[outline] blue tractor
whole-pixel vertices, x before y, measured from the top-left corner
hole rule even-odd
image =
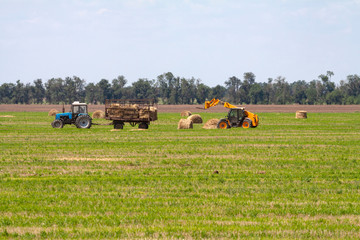
[[[76,101],[76,102],[72,103],[71,108],[71,112],[64,113],[60,113],[56,114],[55,120],[51,123],[52,127],[55,128],[62,128],[66,124],[74,124],[78,128],[90,128],[92,124],[92,119],[88,114],[88,107],[86,103],[80,103]]]

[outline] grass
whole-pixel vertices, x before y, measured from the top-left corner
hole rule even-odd
[[[110,131],[112,126],[94,126],[90,129],[80,129],[67,125],[62,129],[54,129],[49,125],[53,119],[44,113],[2,112],[0,116],[11,115],[15,117],[0,117],[0,238],[58,238],[104,239],[115,238],[212,238],[328,238],[349,239],[360,238],[360,130],[360,113],[333,114],[329,113],[308,113],[308,119],[295,119],[295,114],[275,113],[259,113],[260,127],[253,129],[236,128],[224,130],[217,129],[209,130],[201,129],[202,125],[194,124],[194,130],[176,130],[180,114],[160,113],[158,121],[152,123],[147,131],[138,131],[127,124],[122,131]],[[222,118],[225,114],[200,113],[205,121],[214,118]],[[104,120],[94,120],[99,123],[108,123]]]

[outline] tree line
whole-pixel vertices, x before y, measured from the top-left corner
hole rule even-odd
[[[348,76],[337,85],[330,80],[334,72],[328,71],[324,74],[320,74],[317,79],[307,82],[303,80],[288,83],[284,77],[268,78],[267,82],[259,83],[255,81],[256,76],[251,72],[244,72],[242,79],[235,76],[231,77],[221,85],[210,87],[202,83],[200,79],[177,77],[170,72],[160,75],[155,79],[150,80],[142,77],[128,86],[125,76],[119,76],[112,80],[102,79],[96,83],[88,83],[79,77],[53,78],[43,83],[42,79],[37,79],[30,83],[24,84],[19,80],[15,83],[3,83],[0,87],[0,103],[5,104],[71,104],[74,100],[94,104],[103,104],[106,99],[138,99],[153,98],[160,104],[202,104],[206,99],[219,98],[234,104],[306,104],[310,105],[317,104],[360,104],[360,78],[357,74]]]

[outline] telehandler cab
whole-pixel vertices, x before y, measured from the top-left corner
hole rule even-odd
[[[217,125],[218,128],[223,129],[234,127],[250,128],[250,127],[254,128],[258,126],[259,120],[258,116],[248,111],[246,111],[244,107],[238,107],[227,102],[224,102],[218,99],[215,99],[215,98],[210,101],[205,101],[205,109],[215,106],[219,103],[224,104],[224,107],[230,109],[227,116],[219,121]]]

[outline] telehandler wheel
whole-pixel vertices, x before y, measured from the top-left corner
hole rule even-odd
[[[90,128],[92,124],[91,119],[89,116],[83,115],[84,116],[80,116],[76,119],[75,124],[77,128]]]
[[[224,129],[230,128],[229,127],[229,126],[226,120],[224,119],[223,119],[219,121],[217,125],[217,128]]]
[[[243,121],[242,126],[244,128],[248,128],[252,127],[252,123],[250,119],[247,118]]]
[[[138,128],[141,129],[148,129],[148,124],[145,122],[141,122],[140,124],[139,122]]]
[[[53,128],[63,128],[64,124],[63,121],[59,120],[54,120],[51,124]]]

